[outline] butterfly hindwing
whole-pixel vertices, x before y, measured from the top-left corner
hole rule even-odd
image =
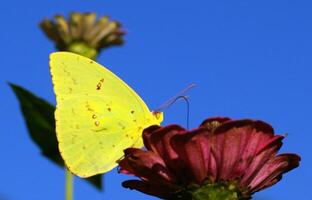
[[[56,112],[56,119],[61,119],[57,123],[59,146],[63,157],[67,165],[73,173],[77,174],[83,177],[89,176],[94,171],[107,171],[111,169],[116,165],[115,161],[121,157],[123,152],[119,150],[130,146],[135,143],[138,139],[137,135],[139,130],[135,130],[137,125],[135,116],[131,115],[130,111],[127,113],[122,107],[118,106],[121,103],[111,104],[111,103],[95,97],[89,97],[83,100],[79,99],[70,99],[62,102]],[[132,121],[127,119],[134,119]]]

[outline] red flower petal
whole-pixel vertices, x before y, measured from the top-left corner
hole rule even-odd
[[[208,141],[211,134],[207,129],[198,129],[191,131],[186,134],[176,135],[171,139],[171,144],[178,155],[185,165],[186,169],[184,173],[185,181],[188,182],[195,182],[199,184],[205,179],[206,179],[208,175],[211,157],[210,152],[211,147]]]
[[[157,125],[152,125],[154,126],[151,126],[145,129],[142,134],[144,146],[145,146],[147,150],[154,151],[152,150],[156,148],[153,145],[153,144],[150,139],[151,135],[159,129],[163,128],[162,127]]]
[[[166,167],[166,166],[163,160],[156,154],[150,151],[143,151],[139,149],[131,148],[129,148],[125,150],[125,158],[119,162],[120,170],[121,173],[130,174],[136,175],[137,176],[144,180],[149,180],[158,182],[163,184],[167,183],[170,185],[175,182],[175,180]]]
[[[251,120],[241,120],[237,121],[230,121],[217,128],[214,132],[214,138],[212,147],[216,160],[218,168],[217,171],[218,179],[225,180],[231,179],[233,177],[238,177],[244,172],[245,166],[249,164],[248,159],[244,159],[247,157],[251,157],[253,151],[248,151],[249,149],[245,147],[248,146],[251,137],[251,133],[253,129]]]
[[[287,172],[299,166],[300,157],[294,154],[282,154],[275,157],[272,157],[272,159],[265,163],[265,164],[253,179],[252,181],[249,185],[251,188],[252,192],[255,192],[261,190],[274,184],[279,180],[282,178],[282,174]]]
[[[177,125],[170,125],[170,126],[155,128],[157,127],[151,127],[143,131],[143,135],[144,143],[148,145],[146,146],[152,151],[161,157],[164,161],[169,169],[178,174],[181,175],[176,169],[176,167],[180,165],[181,163],[176,152],[173,150],[170,144],[170,139],[174,136],[178,134],[184,134],[187,132],[183,128]]]
[[[240,183],[242,187],[246,187],[251,185],[250,184],[254,179],[257,174],[270,159],[275,157],[278,151],[282,144],[281,142],[282,138],[283,137],[279,137],[278,140],[274,140],[273,143],[264,150],[259,153],[253,157],[252,161],[249,166],[245,169],[245,172]]]
[[[216,129],[214,133],[216,139],[213,151],[215,153],[218,166],[218,177],[223,180],[233,179],[241,177],[246,171],[246,170],[250,165],[256,155],[264,148],[272,142],[271,140],[274,136],[273,130],[271,126],[265,123],[260,121],[244,120],[236,120],[234,121],[229,121],[225,123],[221,126]]]

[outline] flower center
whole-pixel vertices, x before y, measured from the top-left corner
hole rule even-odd
[[[237,186],[235,182],[227,183],[211,183],[207,182],[200,186],[195,184],[191,184],[185,189],[178,192],[173,196],[175,196],[174,200],[247,200],[251,198],[243,193]]]
[[[202,200],[206,199],[213,200],[238,200],[238,194],[235,186],[230,184],[229,186],[213,184],[207,184],[199,188],[193,192],[193,199],[196,200]]]
[[[214,131],[217,127],[221,125],[222,124],[218,121],[212,121],[210,122],[205,124],[206,128],[210,130],[210,131]]]

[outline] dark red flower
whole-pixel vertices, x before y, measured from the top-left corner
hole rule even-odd
[[[231,120],[228,118],[209,118],[202,123],[197,129],[191,130],[187,130],[177,125],[171,125],[163,127],[157,126],[153,126],[144,130],[143,135],[143,139],[146,151],[134,148],[129,148],[125,150],[125,158],[119,162],[121,173],[134,175],[140,178],[140,180],[131,180],[123,182],[124,187],[138,190],[144,193],[167,199],[249,199],[252,194],[276,183],[282,178],[282,174],[287,172],[299,166],[300,157],[295,154],[284,154],[276,155],[282,144],[283,136],[274,134],[273,128],[268,124],[262,121],[246,120]]]

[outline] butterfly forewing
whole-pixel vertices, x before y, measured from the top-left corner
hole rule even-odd
[[[61,154],[66,164],[71,171],[77,175],[83,177],[87,177],[108,171],[116,166],[116,162],[123,154],[122,150],[135,144],[137,144],[141,137],[142,130],[148,126],[153,124],[157,124],[148,108],[138,95],[125,83],[115,75],[104,67],[89,59],[72,53],[61,52],[51,54],[50,59],[50,64],[53,83],[57,101],[57,108],[55,113],[56,123],[56,131]]]

